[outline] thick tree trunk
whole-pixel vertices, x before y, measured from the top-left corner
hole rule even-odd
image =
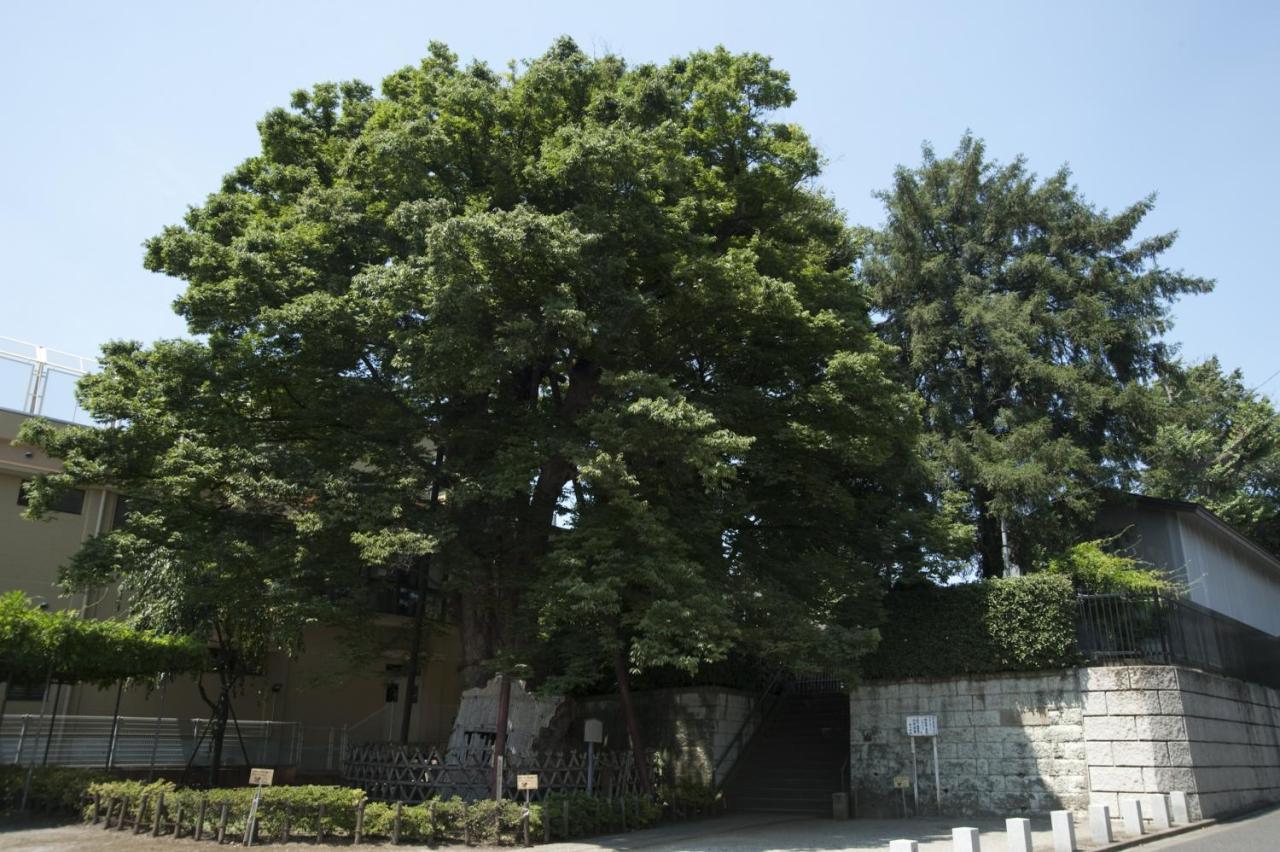
[[[399,741],[401,745],[408,745],[411,729],[411,723],[418,683],[424,637],[426,606],[426,595],[428,588],[429,561],[423,559],[416,568],[417,588],[418,597],[414,620],[410,651],[407,665],[405,694],[403,703],[404,707],[401,720]]]
[[[977,525],[977,541],[981,572],[984,579],[998,578],[1004,576],[1004,547],[1000,519],[990,512],[990,504],[991,496],[985,492],[979,491],[976,497],[979,514]]]
[[[647,762],[629,686],[629,675],[624,651],[620,649],[615,656],[615,673],[618,686],[619,698],[632,746],[637,769],[643,790],[648,793],[652,791]]]
[[[492,793],[495,800],[502,800],[502,786],[505,774],[505,762],[511,689],[511,680],[510,675],[500,673],[499,691],[493,757]]]

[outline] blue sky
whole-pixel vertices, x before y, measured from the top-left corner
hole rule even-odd
[[[90,356],[112,337],[150,340],[184,333],[169,306],[180,285],[142,270],[140,244],[205,196],[235,163],[256,151],[255,121],[295,90],[323,80],[359,78],[376,84],[390,71],[421,58],[430,39],[443,40],[462,56],[498,65],[539,54],[559,34],[569,34],[589,53],[617,53],[632,62],[655,61],[716,44],[768,54],[791,74],[799,99],[789,117],[806,127],[830,160],[823,182],[854,223],[875,224],[883,215],[871,192],[887,186],[895,165],[916,163],[923,139],[946,153],[970,127],[1000,160],[1022,152],[1042,175],[1068,162],[1083,193],[1099,206],[1115,210],[1156,190],[1160,198],[1147,232],[1179,229],[1181,236],[1167,263],[1218,280],[1217,291],[1179,304],[1173,334],[1191,361],[1214,354],[1258,385],[1280,369],[1275,327],[1280,301],[1271,257],[1280,232],[1280,161],[1275,152],[1280,120],[1280,4],[1227,2],[913,3],[599,2],[479,3],[171,2],[8,4],[0,12],[0,73],[9,81],[0,153],[0,334]],[[1280,396],[1280,376],[1264,389]]]

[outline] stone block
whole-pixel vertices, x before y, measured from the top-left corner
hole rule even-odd
[[[1052,836],[1055,852],[1076,852],[1077,848],[1074,822],[1071,812],[1064,810],[1056,810],[1051,813]]]
[[[1084,669],[1085,675],[1080,687],[1085,691],[1112,690],[1128,689],[1130,685],[1129,675],[1130,667],[1115,667],[1100,666]]]
[[[1086,716],[1097,716],[1108,715],[1107,701],[1106,699],[1107,693],[1104,691],[1092,691],[1084,694],[1083,699],[1083,714]]]
[[[1086,760],[1090,766],[1114,766],[1113,745],[1112,741],[1086,741],[1085,746]]]
[[[953,852],[980,852],[979,829],[975,827],[957,827],[952,829],[952,844]]]
[[[1084,736],[1086,740],[1131,740],[1139,738],[1134,716],[1102,716],[1100,717],[1086,717],[1083,721]],[[1176,737],[1168,737],[1165,739],[1173,739]]]
[[[1025,818],[1011,818],[1006,820],[1006,849],[1010,852],[1032,852],[1032,838],[1030,820]]]
[[[1168,800],[1163,793],[1152,793],[1147,798],[1143,808],[1148,812],[1153,829],[1164,830],[1172,826]]]
[[[1140,836],[1145,833],[1144,818],[1141,800],[1130,797],[1122,798],[1120,806],[1125,833],[1131,836]]]
[[[1173,790],[1189,791],[1198,789],[1196,771],[1190,768],[1182,767],[1149,767],[1142,770],[1146,780],[1147,790],[1154,792],[1167,792]]]
[[[1169,666],[1134,666],[1129,668],[1130,687],[1135,689],[1177,690],[1179,685],[1176,668]]]
[[[1138,741],[1119,741],[1112,744],[1112,752],[1115,765],[1122,766],[1165,766],[1169,764],[1168,750],[1165,742]]]
[[[1193,765],[1192,752],[1192,745],[1188,742],[1183,742],[1173,741],[1166,744],[1170,766],[1181,767],[1187,767]]]
[[[1159,740],[1168,741],[1177,740],[1184,741],[1188,739],[1186,722],[1182,716],[1147,715],[1134,717],[1135,738],[1147,740]]]
[[[1161,714],[1160,693],[1153,690],[1136,690],[1109,691],[1106,695],[1108,714],[1115,715]]]
[[[1081,741],[1083,738],[1082,724],[1058,724],[1049,726],[1046,731],[1048,739],[1052,742],[1059,743]]]
[[[918,845],[916,841],[908,839],[894,839],[890,841],[889,848],[890,852],[918,852]]]
[[[1186,824],[1191,821],[1190,810],[1187,793],[1180,790],[1169,791],[1169,799],[1172,821],[1177,824]]]
[[[1089,808],[1089,818],[1090,838],[1095,846],[1110,844],[1113,840],[1110,818],[1110,807],[1105,804],[1092,804]]]
[[[1145,784],[1142,773],[1142,769],[1137,767],[1093,767],[1090,771],[1091,790],[1127,793],[1139,793],[1145,791]]]
[[[1078,730],[1078,735],[1076,739],[1055,743],[1054,757],[1059,759],[1074,760],[1082,762],[1086,760],[1086,745],[1082,738],[1082,731]]]

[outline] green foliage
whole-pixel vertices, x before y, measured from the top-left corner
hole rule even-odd
[[[1173,365],[1165,371],[1154,394],[1159,413],[1159,426],[1142,452],[1146,466],[1141,475],[1142,492],[1151,496],[1201,503],[1273,553],[1280,554],[1280,417],[1269,400],[1246,388],[1240,370],[1224,374],[1216,358],[1194,366]]]
[[[10,682],[41,682],[51,673],[54,679],[67,683],[82,682],[103,686],[127,679],[154,679],[161,674],[183,674],[199,671],[206,662],[206,645],[193,637],[173,637],[136,629],[116,621],[83,620],[73,611],[51,612],[37,609],[23,592],[14,591],[0,595],[0,671]]]
[[[84,794],[92,785],[109,777],[108,773],[98,770],[50,766],[33,767],[27,802],[27,811],[37,813],[75,814],[80,811]],[[9,815],[18,811],[22,801],[22,792],[28,770],[27,766],[0,766],[0,815]]]
[[[623,824],[629,830],[648,827],[658,822],[663,816],[664,804],[645,796],[630,795],[608,798],[580,793],[554,793],[547,796],[542,809],[542,818],[549,821],[551,837],[556,840],[593,836],[621,830]],[[622,816],[625,808],[625,824]],[[566,813],[568,818],[566,831]]]
[[[896,589],[887,596],[880,646],[865,662],[864,675],[875,680],[914,677],[943,677],[971,673],[1041,670],[1066,667],[1079,662],[1076,634],[1076,594],[1068,577],[1039,574],[1019,578],[997,579],[952,586],[914,585]]]
[[[1022,157],[1005,166],[987,159],[983,142],[965,135],[953,156],[940,158],[926,145],[920,168],[898,168],[892,189],[882,194],[889,220],[874,236],[863,270],[882,321],[882,339],[898,348],[903,374],[925,399],[925,454],[935,469],[938,498],[953,528],[966,523],[971,529],[959,559],[979,558],[984,576],[1001,576],[1004,567],[1003,546],[1006,535],[1018,564],[1029,567],[1069,544],[1093,515],[1101,486],[1126,487],[1132,482],[1141,445],[1158,421],[1147,383],[1169,363],[1169,306],[1180,294],[1206,292],[1212,283],[1161,266],[1158,259],[1172,246],[1175,234],[1134,237],[1155,200],[1150,196],[1113,215],[1092,207],[1072,184],[1065,168],[1042,180],[1028,171]]]
[[[1080,542],[1064,552],[1050,559],[1045,568],[1046,573],[1064,576],[1070,579],[1074,587],[1085,593],[1111,593],[1172,591],[1176,586],[1158,570],[1132,557],[1109,550],[1108,546],[1114,544],[1113,538]]]
[[[294,648],[310,602],[359,585],[344,569],[446,566],[463,642],[465,682],[475,685],[495,659],[533,663],[536,677],[566,688],[595,681],[620,654],[631,669],[695,669],[740,647],[767,659],[844,670],[869,646],[882,576],[917,570],[928,513],[916,460],[917,403],[891,374],[894,353],[875,337],[853,269],[858,247],[833,202],[815,187],[822,159],[802,129],[781,119],[794,97],[787,75],[762,56],[715,50],[634,68],[613,56],[593,58],[562,38],[544,55],[505,74],[458,59],[439,43],[421,63],[387,76],[378,95],[365,83],[319,84],[260,122],[261,151],[235,168],[209,198],[147,244],[146,266],[187,282],[175,305],[198,341],[106,347],[102,371],[81,384],[81,403],[104,430],[29,428],[24,437],[66,460],[67,473],[34,489],[106,482],[140,498],[127,529],[92,542],[67,579],[129,578],[137,601],[162,591],[138,618],[184,624],[212,619],[246,658],[266,647]]]

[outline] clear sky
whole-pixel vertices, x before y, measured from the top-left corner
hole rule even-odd
[[[0,76],[9,80],[0,149],[0,334],[90,356],[109,338],[155,339],[184,333],[169,307],[179,283],[143,271],[141,243],[202,199],[234,164],[257,151],[255,123],[269,108],[286,104],[290,91],[326,80],[358,78],[371,82],[424,56],[428,40],[443,40],[464,59],[479,58],[497,66],[540,54],[558,34],[570,34],[588,53],[617,53],[631,62],[656,61],[716,44],[768,54],[791,74],[799,99],[789,117],[806,127],[830,160],[823,181],[854,223],[875,224],[883,218],[872,191],[886,187],[896,164],[916,164],[923,139],[948,153],[968,127],[1003,161],[1021,152],[1041,175],[1069,163],[1081,190],[1098,206],[1116,210],[1155,190],[1160,197],[1147,231],[1180,230],[1168,264],[1218,280],[1216,292],[1180,303],[1173,337],[1191,361],[1214,354],[1258,385],[1280,369],[1276,322],[1280,302],[1272,259],[1280,233],[1280,4],[1235,2],[916,3],[912,2],[450,2],[6,2],[0,10]],[[1280,376],[1265,388],[1280,397]]]

